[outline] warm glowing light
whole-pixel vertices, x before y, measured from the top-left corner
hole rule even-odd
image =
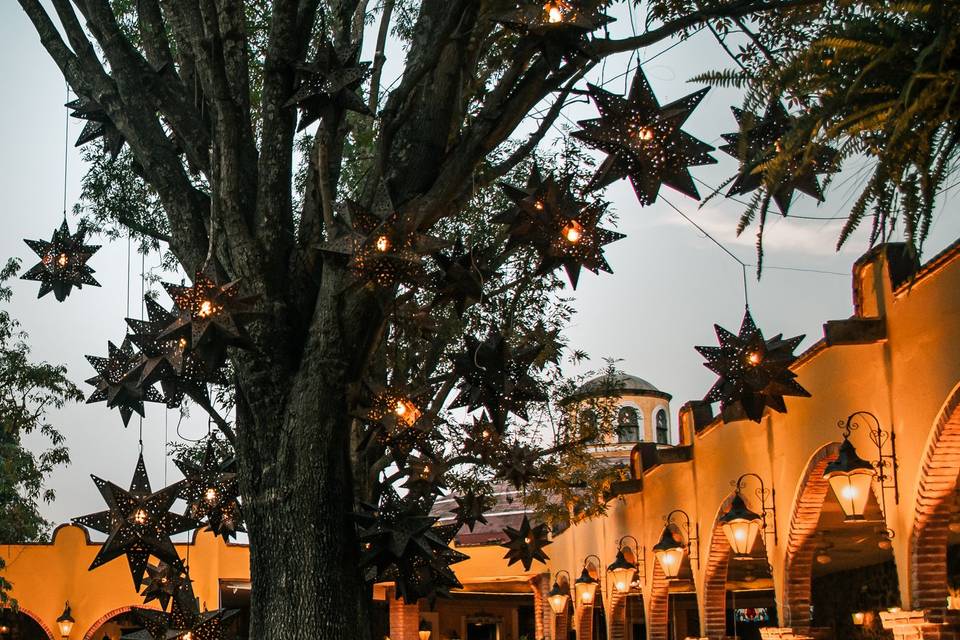
[[[824,565],[828,564],[832,562],[832,557],[828,553],[824,552],[817,553],[816,559],[817,563]]]
[[[858,456],[855,449],[848,439],[845,439],[840,448],[839,454],[836,460],[828,464],[823,475],[828,482],[845,515],[846,521],[856,521],[863,520],[870,492],[870,488],[876,472],[872,465]]]
[[[406,425],[411,426],[420,418],[421,413],[415,404],[408,400],[400,398],[395,401],[393,409],[395,415]]]
[[[544,204],[543,202],[538,200],[534,203],[534,207],[541,212],[544,208]]]
[[[67,266],[69,259],[66,253],[61,253],[57,259],[57,265],[62,268]]]
[[[569,243],[574,244],[578,243],[581,240],[583,231],[582,227],[576,220],[570,220],[563,228],[561,232],[563,236]]]
[[[528,536],[524,538],[524,542],[529,545],[529,543],[530,545],[533,541],[532,537]]]
[[[848,500],[853,500],[857,497],[858,493],[857,488],[851,485],[847,485],[842,487],[840,493],[843,499]]]
[[[188,342],[186,338],[182,337],[178,340],[178,347],[181,349],[186,349]]]
[[[548,600],[552,610],[557,615],[564,613],[567,607],[569,596],[564,593],[556,593],[549,596]]]
[[[865,622],[865,613],[861,611],[852,613],[853,624],[857,626],[863,626]]]
[[[758,365],[762,360],[762,355],[758,352],[751,352],[748,356],[748,360],[749,364],[754,365]]]
[[[655,558],[662,568],[665,575],[668,579],[673,579],[678,576],[686,553],[686,546],[681,541],[676,538],[673,531],[670,526],[664,528],[660,541],[653,548]]]
[[[218,494],[216,489],[212,487],[206,489],[205,496],[205,500],[209,503],[215,503],[218,498]]]
[[[198,315],[201,317],[208,317],[214,313],[214,307],[212,302],[208,300],[203,300],[199,306]]]
[[[383,252],[387,252],[390,248],[390,241],[388,237],[384,235],[380,235],[376,240],[375,246],[378,251]]]
[[[564,19],[564,14],[562,9],[558,3],[549,2],[544,5],[544,10],[547,16],[548,22],[554,24],[562,22]]]
[[[636,138],[643,142],[651,142],[654,138],[654,130],[648,127],[644,126],[638,129],[636,133]]]
[[[193,640],[192,632],[188,631],[186,633],[181,636],[181,640]]]
[[[148,519],[148,515],[146,511],[142,508],[137,510],[134,514],[133,519],[136,524],[142,525],[147,523]]]

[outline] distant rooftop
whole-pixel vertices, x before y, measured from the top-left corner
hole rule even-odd
[[[612,382],[618,393],[622,395],[650,395],[664,398],[669,400],[673,397],[648,381],[637,376],[622,373],[615,376],[612,381],[605,375],[596,377],[586,382],[578,388],[567,400],[573,400],[598,394],[610,388]]]

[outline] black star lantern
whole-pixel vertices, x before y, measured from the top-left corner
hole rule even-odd
[[[557,182],[551,175],[544,181],[535,168],[525,189],[506,184],[501,185],[508,197],[515,203],[514,207],[495,218],[495,222],[509,225],[508,247],[527,243],[536,249],[541,259],[536,272],[543,275],[563,265],[575,290],[582,266],[597,274],[600,270],[613,273],[604,257],[602,247],[626,236],[598,226],[604,210],[603,206],[577,201],[570,192],[570,181]]]
[[[740,132],[721,135],[728,144],[720,146],[721,150],[739,159],[741,163],[740,171],[728,191],[729,196],[745,194],[765,186],[782,214],[787,215],[792,201],[794,192],[798,190],[822,202],[825,198],[816,175],[833,172],[837,151],[825,145],[815,145],[812,160],[805,162],[798,158],[791,160],[783,173],[772,176],[765,166],[782,151],[781,139],[789,132],[795,120],[777,100],[769,106],[762,117],[733,107],[732,110],[740,128]]]
[[[399,284],[418,284],[426,278],[422,257],[436,252],[444,246],[444,241],[418,232],[395,208],[386,185],[381,182],[369,209],[349,199],[340,207],[338,235],[320,246],[321,251],[349,256],[352,270],[360,281],[375,286],[386,288]]]
[[[563,60],[577,54],[593,58],[588,39],[588,35],[615,20],[599,11],[600,2],[593,0],[521,0],[516,9],[495,20],[508,29],[517,33],[540,50],[549,64],[553,67],[559,66]]]
[[[379,508],[368,504],[356,516],[359,526],[359,537],[363,550],[360,564],[368,581],[395,581],[398,598],[402,597],[407,603],[413,603],[422,598],[433,598],[449,594],[450,589],[462,586],[449,566],[468,558],[448,546],[459,526],[434,526],[438,519],[429,515],[419,501],[400,498],[394,490],[388,487],[383,494]]]
[[[242,519],[242,513],[238,499],[239,493],[235,459],[219,460],[212,441],[208,441],[202,460],[199,464],[187,458],[176,459],[175,463],[185,477],[179,496],[188,503],[185,515],[195,520],[204,521],[211,532],[227,541],[235,537],[237,532],[245,531]]]
[[[573,132],[573,136],[609,155],[588,186],[592,189],[599,189],[628,176],[642,207],[656,202],[661,184],[665,184],[690,197],[699,199],[699,194],[688,167],[717,163],[709,153],[714,148],[683,131],[681,127],[709,89],[703,89],[661,107],[642,71],[638,70],[628,96],[624,98],[593,85],[589,85],[589,91],[600,112],[599,118],[580,121],[581,130]]]
[[[87,384],[94,386],[95,390],[87,399],[86,403],[106,402],[108,408],[118,408],[125,426],[127,425],[134,411],[142,417],[145,415],[144,402],[162,402],[163,398],[157,390],[151,386],[141,385],[135,372],[139,365],[139,360],[133,349],[129,335],[124,340],[119,347],[108,341],[108,358],[86,355],[87,359],[96,371],[97,375],[87,380]]]
[[[70,115],[76,118],[86,120],[86,124],[75,144],[76,148],[99,138],[103,139],[104,152],[109,154],[114,159],[118,156],[125,142],[125,138],[115,125],[102,106],[96,100],[80,97],[64,105],[72,110]]]
[[[166,610],[171,600],[175,600],[187,592],[192,600],[192,592],[191,581],[181,570],[164,562],[160,562],[156,565],[148,564],[146,568],[147,577],[141,594],[144,598],[144,605],[156,599],[162,609]]]
[[[458,507],[451,510],[455,515],[457,523],[462,526],[467,526],[472,533],[477,523],[486,524],[488,523],[484,513],[491,505],[492,499],[487,496],[479,495],[471,490],[460,496],[453,497]]]
[[[523,419],[527,417],[526,406],[528,402],[546,400],[546,395],[529,373],[529,369],[540,354],[541,348],[534,344],[514,352],[501,333],[493,330],[483,342],[472,336],[465,336],[466,351],[453,357],[453,374],[459,378],[459,393],[453,404],[454,408],[466,406],[470,412],[484,406],[491,419],[492,424],[498,433],[504,432],[508,413],[512,413]]]
[[[130,339],[138,348],[141,354],[138,363],[140,386],[150,386],[159,381],[167,407],[179,407],[185,395],[202,402],[208,399],[206,383],[224,384],[225,380],[219,370],[212,372],[208,371],[195,353],[188,348],[189,341],[185,336],[161,338],[166,329],[178,320],[179,310],[167,311],[151,298],[147,298],[145,302],[149,320],[125,319],[132,332]]]
[[[546,524],[542,524],[532,527],[525,514],[519,529],[507,526],[503,531],[509,537],[509,541],[501,545],[508,550],[504,558],[509,560],[508,566],[518,562],[522,564],[525,570],[529,570],[535,560],[545,562],[550,559],[542,549],[553,542],[549,540],[549,531]]]
[[[158,337],[162,339],[181,338],[187,339],[189,348],[203,363],[208,372],[216,372],[225,363],[227,347],[251,348],[251,343],[241,323],[242,318],[251,314],[253,297],[241,296],[239,279],[221,285],[210,266],[196,272],[192,287],[167,283],[163,285],[179,312],[179,316]]]
[[[429,306],[439,307],[449,302],[453,303],[458,316],[461,318],[466,308],[483,300],[484,283],[492,277],[494,270],[490,268],[488,260],[484,253],[473,249],[467,251],[462,248],[450,255],[439,252],[432,257],[440,269],[433,280],[433,288],[435,295]]]
[[[446,465],[441,461],[423,457],[419,457],[410,460],[407,469],[408,477],[403,487],[407,489],[411,497],[430,497],[441,494],[446,487],[444,476],[447,471]]]
[[[71,234],[66,219],[55,232],[49,242],[38,240],[23,240],[40,258],[40,262],[23,274],[21,279],[41,282],[38,298],[42,297],[52,290],[58,302],[64,301],[74,286],[81,289],[83,285],[100,286],[93,276],[94,270],[87,265],[88,260],[99,249],[99,245],[85,245],[86,230],[82,223],[75,234]]]
[[[526,486],[539,475],[536,464],[538,457],[534,449],[519,443],[514,443],[497,466],[497,478],[510,482],[513,486],[519,490]]]
[[[364,114],[370,114],[369,109],[357,91],[367,74],[370,64],[358,62],[360,44],[339,48],[327,41],[320,45],[316,59],[313,63],[303,64],[298,68],[301,79],[298,89],[285,106],[298,106],[300,110],[300,118],[298,130],[302,130],[314,122],[329,116],[336,109],[349,110]]]
[[[197,522],[169,511],[180,491],[180,482],[156,492],[152,492],[141,453],[129,490],[125,490],[114,484],[96,477],[92,477],[108,507],[107,511],[92,514],[72,519],[74,524],[84,526],[109,535],[90,566],[91,570],[123,555],[127,558],[135,586],[139,591],[151,555],[166,563],[182,573],[185,569],[170,538],[173,535],[196,528]]]
[[[809,393],[796,380],[796,374],[789,368],[796,358],[793,352],[803,339],[803,335],[784,340],[781,333],[766,341],[756,325],[747,309],[738,336],[715,324],[720,347],[696,346],[696,350],[707,359],[705,366],[721,376],[705,397],[708,402],[720,402],[726,422],[729,408],[739,405],[748,418],[759,423],[767,406],[781,413],[787,412],[783,396],[810,397]]]

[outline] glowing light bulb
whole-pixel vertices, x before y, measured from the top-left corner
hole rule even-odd
[[[857,491],[855,487],[851,485],[846,485],[841,491],[842,497],[845,499],[852,500],[857,497]]]
[[[584,603],[588,603],[592,602],[593,598],[593,593],[589,590],[584,590],[582,594],[581,593],[581,598]]]
[[[571,244],[576,244],[582,239],[582,227],[577,221],[571,221],[566,225],[564,226],[561,232],[563,237]]]
[[[377,238],[375,245],[377,250],[381,252],[387,252],[390,248],[390,241],[388,237],[384,235],[382,235]]]
[[[181,640],[193,640],[192,632],[188,631],[186,633],[181,636]]]
[[[177,341],[178,348],[182,349],[186,349],[188,342],[186,338],[182,337]]]
[[[490,433],[489,430],[485,429],[484,429],[482,433],[482,437],[485,439],[490,437]]]
[[[208,317],[213,314],[214,310],[213,303],[208,300],[203,300],[199,306],[198,315],[201,317]]]
[[[407,409],[406,405],[403,401],[397,400],[395,408],[395,412],[398,416],[402,416],[406,413]]]
[[[530,544],[532,543],[532,538],[529,536],[528,536],[524,538],[524,542],[529,545]]]
[[[206,489],[205,494],[205,500],[209,503],[216,503],[218,496],[218,494],[216,489],[212,487]]]
[[[564,15],[561,8],[558,4],[548,3],[543,7],[547,15],[548,22],[554,24],[562,22],[564,19]]]
[[[57,259],[57,265],[62,268],[68,265],[69,259],[66,253],[60,253]]]
[[[761,354],[757,352],[750,352],[747,358],[749,364],[754,366],[759,364],[762,360]]]
[[[541,212],[544,208],[544,204],[543,202],[538,200],[534,203],[534,207]]]
[[[737,540],[741,540],[741,541],[746,539],[746,532],[744,529],[740,529],[738,528],[735,532],[734,534]]]
[[[654,138],[654,132],[651,128],[643,126],[638,129],[636,133],[636,138],[643,142],[651,142]]]
[[[144,509],[138,509],[134,514],[134,519],[133,517],[135,523],[141,525],[146,524],[148,519],[148,515]]]

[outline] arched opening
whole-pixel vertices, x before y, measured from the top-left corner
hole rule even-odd
[[[0,640],[53,640],[53,636],[49,629],[35,616],[31,613],[22,609],[15,611],[11,609],[0,609]]]
[[[659,444],[670,444],[670,437],[668,419],[666,409],[660,408],[655,411],[656,442]]]
[[[635,407],[629,406],[623,406],[618,411],[618,443],[634,443],[642,440],[642,418],[640,413]]]
[[[960,607],[960,501],[958,490],[958,477],[960,473],[960,456],[956,447],[960,440],[960,386],[958,386],[944,405],[934,426],[921,469],[914,521],[910,542],[910,564],[912,607],[918,609],[944,608],[949,600],[952,607]]]
[[[786,624],[799,632],[827,635],[837,638],[872,638],[881,633],[879,612],[900,605],[900,593],[892,548],[884,518],[874,492],[868,497],[863,519],[849,520],[823,475],[827,465],[837,457],[839,445],[834,443],[820,450],[811,460],[795,507],[787,542],[784,615]]]
[[[688,637],[700,637],[700,622],[696,591],[690,555],[688,534],[672,523],[671,530],[675,541],[683,543],[687,547],[674,578],[668,578],[659,560],[654,559],[653,576],[647,622],[649,640],[681,640]]]
[[[133,611],[133,607],[124,607],[105,614],[95,623],[91,627],[84,636],[84,640],[120,640],[120,638],[143,628]]]

